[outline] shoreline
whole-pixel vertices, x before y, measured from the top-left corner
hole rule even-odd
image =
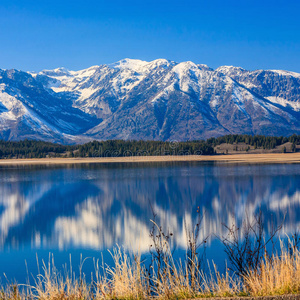
[[[216,155],[207,155],[209,156],[201,155],[175,156],[141,156],[119,157],[102,157],[72,158],[62,158],[18,159],[0,159],[0,166],[9,165],[53,165],[76,164],[90,164],[94,163],[98,164],[111,163],[142,163],[149,162],[147,163],[162,162],[213,162],[236,163],[300,163],[300,152],[298,153],[275,153],[253,154],[238,154]]]

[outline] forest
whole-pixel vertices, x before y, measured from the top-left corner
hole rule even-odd
[[[211,155],[215,154],[214,147],[224,143],[229,144],[236,144],[243,143],[250,146],[254,146],[255,149],[259,148],[264,149],[273,149],[288,142],[292,143],[292,151],[296,153],[296,146],[300,144],[300,135],[293,135],[289,137],[276,137],[256,135],[228,135],[220,137],[197,141],[174,142],[166,141],[128,141],[120,140],[94,141],[79,145],[64,145],[42,141],[33,140],[13,141],[0,141],[0,159],[23,158],[36,158],[59,157],[114,157],[137,156],[152,156],[175,155]]]

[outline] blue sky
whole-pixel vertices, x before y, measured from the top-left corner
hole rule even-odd
[[[300,0],[259,0],[205,0],[172,0],[138,0],[117,1],[111,0],[104,1],[98,0],[73,1],[67,0],[23,0],[0,0],[0,68],[12,68],[38,71],[42,69],[50,69],[62,66],[74,70],[86,68],[90,66],[114,62],[126,57],[147,60],[166,58],[177,62],[191,60],[196,63],[203,63],[215,68],[221,65],[233,65],[251,69],[282,69],[300,72]]]

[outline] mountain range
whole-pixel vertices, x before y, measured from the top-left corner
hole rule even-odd
[[[79,71],[72,71],[62,68],[37,72],[27,72],[16,70],[0,70],[0,139],[7,140],[37,139],[68,144],[81,143],[91,140],[123,139],[128,140],[160,140],[179,141],[203,139],[229,134],[255,134],[285,136],[295,133],[300,135],[300,73],[278,70],[263,70],[249,71],[239,67],[223,66],[214,70],[206,65],[189,62],[178,63],[160,58],[151,62],[129,59],[125,59],[113,64],[95,66]]]

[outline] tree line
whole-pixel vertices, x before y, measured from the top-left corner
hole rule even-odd
[[[75,150],[77,146],[70,146],[41,141],[31,140],[27,140],[20,141],[6,141],[0,140],[0,158],[4,159],[5,158],[45,158],[50,156],[57,157],[61,157],[69,151]]]
[[[214,147],[223,143],[232,144],[244,143],[255,148],[273,149],[277,146],[284,144],[288,142],[292,143],[292,151],[296,151],[296,145],[300,145],[300,135],[293,135],[289,137],[274,137],[258,135],[228,135],[220,137],[197,141],[176,142],[150,141],[128,141],[120,140],[94,141],[79,145],[64,145],[48,142],[34,140],[12,141],[0,141],[0,159],[19,158],[35,158],[58,157],[114,157],[137,156],[147,156],[178,155],[211,155],[215,154]]]
[[[153,156],[176,155],[213,155],[214,151],[213,147],[204,141],[173,142],[153,141],[135,141],[113,140],[100,142],[94,141],[83,145],[79,145],[78,150],[73,154],[82,157],[112,157],[139,156]]]
[[[214,149],[204,141],[182,142],[143,141],[126,141],[122,140],[94,141],[80,145],[64,145],[41,141],[31,140],[26,140],[14,142],[10,141],[0,141],[0,159],[21,158],[35,158],[58,157],[115,157],[136,156],[187,155],[214,155]]]

